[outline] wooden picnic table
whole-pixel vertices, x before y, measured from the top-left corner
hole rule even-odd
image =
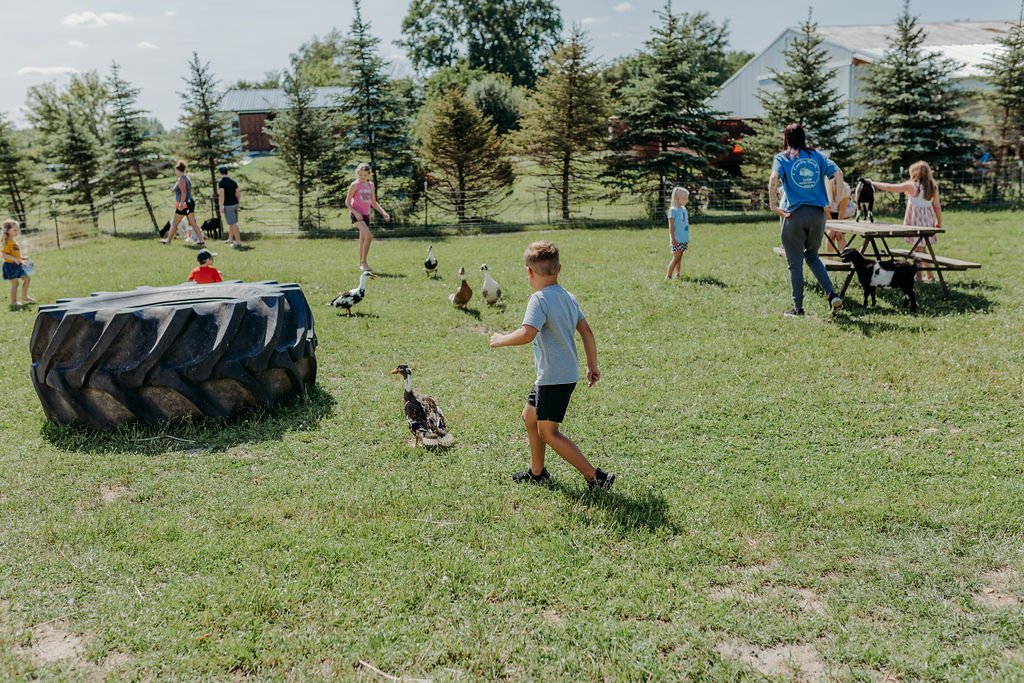
[[[877,260],[898,259],[921,259],[920,270],[935,271],[947,299],[950,294],[944,276],[944,272],[981,268],[981,264],[947,257],[937,256],[930,241],[926,238],[945,232],[942,228],[910,226],[899,224],[872,223],[847,220],[829,220],[826,224],[826,237],[834,252],[819,254],[827,270],[849,272],[838,295],[844,296],[855,274],[852,264],[844,262],[838,256],[839,250],[827,231],[839,231],[849,236],[845,246],[857,248],[856,240],[860,238],[859,251],[865,256]],[[889,243],[888,239],[909,237],[915,241],[906,248],[893,248]],[[780,246],[773,250],[784,257],[785,253]],[[926,252],[914,252],[920,246],[925,246]]]
[[[899,224],[865,223],[846,220],[829,220],[826,224],[826,230],[839,231],[851,236],[847,241],[847,247],[851,247],[858,237],[861,241],[859,251],[869,258],[872,253],[876,260],[903,258],[908,259],[921,259],[920,270],[935,271],[946,298],[948,298],[949,292],[943,273],[947,271],[961,271],[969,269],[981,268],[981,264],[936,255],[933,246],[928,238],[944,232],[943,228],[911,226]],[[887,240],[892,238],[910,238],[913,242],[909,248],[892,248]],[[840,297],[844,295],[854,275],[852,267],[840,292]],[[826,231],[826,235],[834,250],[836,246]],[[926,252],[914,252],[920,246],[925,246]]]

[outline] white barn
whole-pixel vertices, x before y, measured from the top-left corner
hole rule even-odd
[[[831,85],[845,100],[847,118],[857,118],[864,108],[856,102],[861,96],[863,67],[881,59],[887,47],[887,39],[897,31],[895,25],[818,26],[817,32],[823,39],[822,47],[830,53]],[[995,41],[996,37],[1007,33],[1012,23],[1007,21],[920,24],[926,35],[923,48],[960,62],[961,67],[954,75],[967,90],[983,88],[980,65],[1000,47]],[[775,84],[771,69],[781,72],[786,69],[783,51],[793,38],[801,35],[799,28],[788,28],[762,52],[752,59],[723,84],[710,102],[712,109],[725,113],[728,119],[757,119],[763,117],[763,110],[757,96],[759,90],[773,91]]]

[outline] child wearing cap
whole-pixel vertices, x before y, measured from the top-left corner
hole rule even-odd
[[[206,284],[222,282],[222,278],[220,274],[212,265],[215,254],[206,249],[201,249],[197,255],[197,259],[200,265],[192,270],[187,279],[198,284]]]

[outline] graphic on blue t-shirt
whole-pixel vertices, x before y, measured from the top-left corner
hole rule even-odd
[[[820,168],[813,158],[799,158],[793,165],[791,172],[793,183],[802,189],[812,189],[817,183],[820,176]]]
[[[825,186],[825,178],[830,178],[840,170],[833,161],[815,150],[802,150],[794,156],[786,152],[775,155],[772,170],[779,175],[786,199],[785,211],[793,211],[804,205],[820,207],[829,206]]]

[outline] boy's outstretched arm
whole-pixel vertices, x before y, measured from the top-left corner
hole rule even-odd
[[[580,335],[583,342],[586,359],[588,387],[592,387],[600,378],[600,373],[597,362],[597,353],[596,340],[591,328],[585,319],[581,319],[576,326],[577,331]]]
[[[527,344],[533,341],[538,331],[537,329],[529,325],[524,324],[513,332],[507,334],[495,333],[490,339],[489,343],[492,348],[503,346],[510,346]]]

